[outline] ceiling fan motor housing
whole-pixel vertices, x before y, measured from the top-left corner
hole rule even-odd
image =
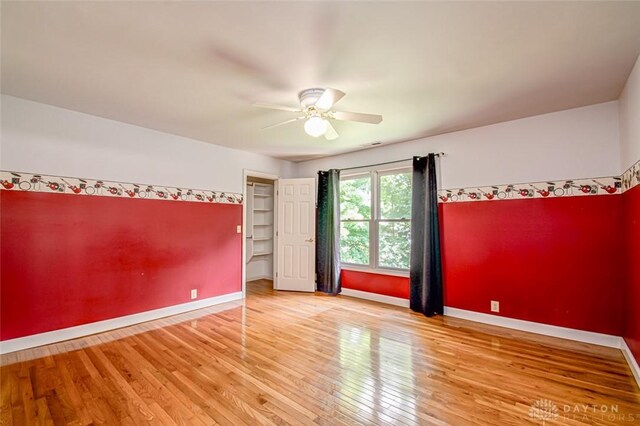
[[[312,88],[301,91],[298,95],[300,103],[303,109],[308,107],[314,105],[322,95],[326,89],[318,88]]]

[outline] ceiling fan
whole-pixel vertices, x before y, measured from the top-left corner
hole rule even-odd
[[[304,127],[306,133],[314,137],[324,136],[327,140],[332,140],[340,137],[329,120],[336,120],[353,121],[374,124],[379,124],[383,119],[382,115],[348,112],[333,111],[332,108],[337,102],[345,96],[344,92],[334,89],[311,88],[302,91],[298,94],[300,107],[292,107],[266,103],[254,103],[253,106],[263,108],[273,109],[291,112],[302,113],[298,117],[281,122],[265,127],[264,129],[271,128],[295,122],[301,120],[306,120]]]

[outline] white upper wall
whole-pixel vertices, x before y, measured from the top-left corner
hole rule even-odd
[[[625,120],[635,125],[625,127],[616,101],[548,114],[331,157],[296,164],[256,154],[240,151],[9,96],[2,95],[2,139],[0,169],[7,170],[214,190],[242,192],[243,168],[290,177],[312,177],[321,169],[352,167],[408,158],[432,152],[446,152],[448,156],[442,159],[440,188],[453,188],[577,178],[618,175],[639,158],[638,86],[640,75],[637,63],[624,94],[628,106],[620,106],[620,112],[636,120]],[[635,133],[626,139],[621,156],[620,150],[620,126]]]
[[[160,185],[243,193],[243,168],[279,175],[285,177],[292,175],[293,163],[264,156],[219,146],[98,117],[9,96],[2,95],[2,116],[0,169],[6,170]]]
[[[640,160],[640,58],[639,56],[627,81],[624,89],[619,99],[620,136],[621,146],[621,162],[623,171],[627,170],[631,165]]]
[[[621,175],[618,112],[617,101],[594,105],[517,120],[367,150],[298,163],[296,175],[301,178],[315,176],[318,170],[350,167],[403,159],[432,152],[444,152],[448,155],[441,162],[441,188],[458,188],[513,183],[523,183],[540,181]]]

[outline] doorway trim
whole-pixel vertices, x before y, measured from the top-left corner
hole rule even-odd
[[[273,247],[273,253],[272,255],[274,280],[273,278],[274,289],[276,286],[276,279],[275,279],[277,260],[277,241],[276,237],[277,231],[277,189],[279,176],[274,174],[247,169],[243,169],[243,190],[242,239],[242,271],[241,275],[242,283],[242,297],[246,298],[246,234],[247,212],[246,208],[247,192],[247,178],[252,177],[268,179],[274,181],[274,204]]]

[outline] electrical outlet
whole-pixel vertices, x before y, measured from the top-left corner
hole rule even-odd
[[[242,233],[242,227],[241,225],[237,225],[236,230],[236,231],[238,234]]]
[[[191,292],[191,299],[197,299],[198,295],[197,297],[197,289],[192,289]]]
[[[491,301],[491,312],[499,312],[500,310],[499,301]]]

